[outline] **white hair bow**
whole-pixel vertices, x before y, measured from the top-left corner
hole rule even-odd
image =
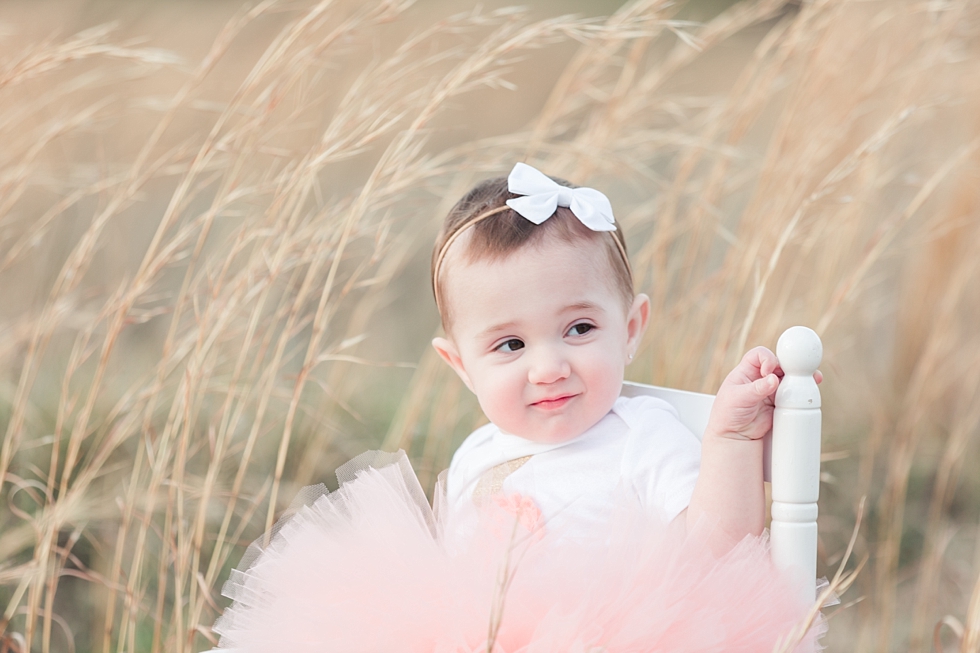
[[[523,217],[538,225],[553,215],[559,206],[569,208],[579,221],[593,231],[616,231],[611,204],[607,197],[599,191],[591,188],[569,188],[558,184],[532,166],[518,162],[508,177],[508,191],[524,196],[507,200],[506,204]]]

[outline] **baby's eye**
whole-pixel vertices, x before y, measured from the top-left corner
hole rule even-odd
[[[497,352],[498,351],[509,353],[514,352],[521,349],[525,346],[524,342],[518,339],[509,339],[496,347]]]
[[[579,323],[572,326],[568,331],[568,335],[584,335],[597,327],[589,323]]]

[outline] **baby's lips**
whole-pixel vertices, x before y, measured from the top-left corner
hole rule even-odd
[[[531,406],[542,407],[549,407],[557,405],[562,405],[577,395],[573,393],[566,393],[536,400],[530,404]]]

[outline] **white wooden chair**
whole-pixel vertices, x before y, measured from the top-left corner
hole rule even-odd
[[[813,378],[822,357],[822,343],[816,333],[807,327],[797,326],[785,331],[778,340],[776,353],[785,374],[776,393],[773,430],[764,443],[764,473],[766,481],[771,481],[772,497],[770,536],[772,557],[777,566],[790,575],[799,588],[801,598],[808,604],[816,600],[817,506],[819,490],[821,431],[821,405],[819,389]],[[703,435],[714,399],[713,395],[627,382],[622,391],[623,396],[647,395],[663,399],[675,407],[682,422],[700,439]]]

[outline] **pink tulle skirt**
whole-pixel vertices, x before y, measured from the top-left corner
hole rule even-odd
[[[446,530],[444,517],[431,509],[404,454],[367,453],[337,471],[343,485],[335,493],[313,488],[306,505],[279,524],[266,547],[254,544],[222,590],[233,602],[214,626],[223,648],[260,653],[390,652],[419,653],[586,653],[747,651],[768,653],[783,644],[810,607],[794,603],[792,591],[770,564],[766,539],[749,537],[721,558],[713,556],[696,532],[684,538],[669,533],[659,521],[628,505],[611,509],[609,526],[590,541],[566,538],[537,522],[532,507],[513,497],[482,507],[475,529],[463,539]],[[797,650],[813,648],[812,633]]]

